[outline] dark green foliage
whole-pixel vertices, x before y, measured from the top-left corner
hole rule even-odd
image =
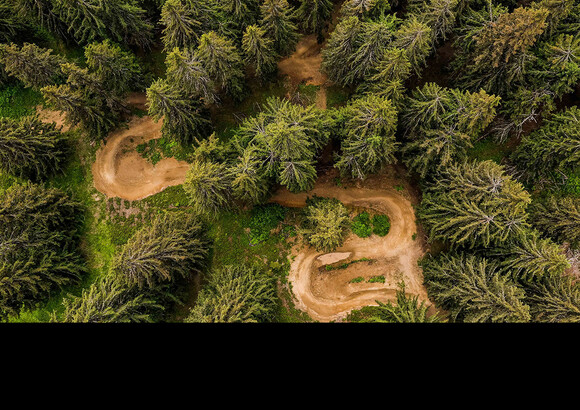
[[[244,87],[244,76],[242,60],[240,53],[234,43],[229,39],[220,35],[213,31],[203,34],[200,38],[199,45],[195,53],[196,57],[204,68],[213,82],[224,91],[236,98],[241,99]]]
[[[218,23],[218,12],[216,3],[214,1],[200,0],[168,0],[163,3],[161,11],[161,16],[160,23],[163,27],[162,38],[163,43],[167,51],[172,50],[175,48],[192,49],[196,47],[202,34],[208,31],[215,29]]]
[[[423,198],[418,216],[423,220],[431,240],[440,239],[448,242],[455,246],[466,246],[471,248],[481,246],[498,245],[524,234],[528,226],[526,209],[530,201],[530,197],[521,184],[506,174],[503,168],[492,161],[468,162],[457,165],[451,163],[429,188]]]
[[[190,214],[184,213],[165,213],[155,218],[150,225],[145,226],[129,239],[115,258],[113,268],[116,273],[127,280],[131,284],[143,288],[153,289],[167,283],[174,283],[180,278],[187,278],[196,273],[200,273],[205,266],[205,261],[208,254],[209,244],[205,227],[197,218]]]
[[[390,221],[387,215],[378,214],[373,216],[372,221],[373,229],[373,233],[379,236],[386,236],[390,229]]]
[[[373,229],[370,218],[369,213],[365,211],[357,215],[353,220],[351,227],[352,232],[361,238],[365,238],[371,236]]]
[[[435,323],[444,321],[439,314],[428,314],[429,305],[423,301],[419,302],[418,296],[410,296],[405,293],[405,284],[402,280],[398,285],[397,294],[396,292],[397,300],[395,305],[390,301],[386,304],[376,300],[377,306],[367,306],[359,310],[351,311],[346,319],[350,322],[367,323]]]
[[[50,293],[70,284],[78,283],[85,269],[77,250],[80,205],[59,189],[48,189],[38,185],[16,185],[0,194],[0,317],[17,314],[22,307],[32,307],[46,299]]]
[[[276,283],[273,277],[254,266],[244,265],[226,265],[210,273],[204,286],[200,292],[196,304],[185,321],[189,323],[247,323],[270,322],[274,319],[274,315],[278,300],[276,292]]]
[[[580,241],[580,198],[566,197],[559,198],[549,197],[544,203],[540,202],[533,202],[530,210],[531,216],[531,222],[539,229],[560,243],[568,242],[576,247]]]
[[[63,159],[64,149],[64,139],[54,123],[44,123],[35,116],[28,116],[16,119],[0,117],[0,169],[16,176],[37,180],[45,179],[59,169]]]
[[[71,295],[63,300],[64,312],[58,318],[55,314],[51,321],[66,323],[149,323],[154,322],[154,315],[162,311],[163,307],[146,294],[134,287],[128,286],[126,282],[117,276],[110,274],[100,278],[87,289],[84,289],[80,297]]]
[[[306,241],[318,251],[328,252],[332,252],[341,245],[346,237],[350,223],[348,211],[341,202],[333,198],[323,198],[316,197],[307,199],[307,205],[304,209],[304,222],[301,231]]]
[[[273,40],[275,51],[282,55],[285,55],[292,51],[298,40],[297,26],[292,21],[292,17],[293,11],[286,0],[264,0],[261,6],[261,11],[262,19],[260,24],[266,32],[267,36]]]
[[[255,164],[257,168],[254,172],[257,178],[265,177],[272,178],[288,188],[292,192],[306,191],[312,188],[316,179],[316,171],[314,164],[315,157],[325,145],[329,138],[328,119],[325,112],[313,106],[303,107],[278,98],[268,98],[263,111],[256,116],[245,120],[239,128],[235,136],[233,143],[240,155],[240,160]],[[253,191],[247,194],[253,196]],[[239,196],[244,192],[240,191]]]
[[[465,322],[527,322],[531,319],[530,308],[525,302],[524,289],[503,274],[493,261],[477,256],[465,254],[447,254],[443,253],[436,257],[423,260],[422,264],[426,287],[430,298],[439,307],[449,311],[452,321]]]
[[[526,285],[526,301],[531,306],[532,321],[537,322],[545,322],[556,323],[563,322],[576,323],[580,322],[580,285],[575,277],[568,275],[555,275],[544,278],[538,282],[531,283]]]
[[[7,74],[15,77],[21,81],[27,87],[31,87],[37,90],[45,86],[54,84],[63,78],[63,74],[60,65],[66,61],[60,56],[52,54],[52,50],[48,49],[44,49],[34,44],[26,43],[20,47],[13,43],[11,44],[0,44],[0,62],[4,67]]]
[[[296,19],[304,30],[309,33],[316,33],[321,40],[322,36],[322,32],[329,20],[333,9],[333,4],[331,0],[300,0],[300,5],[295,14]]]
[[[191,165],[187,173],[183,186],[190,199],[191,205],[195,213],[212,218],[218,215],[219,211],[230,209],[232,205],[232,176],[228,169],[227,164],[208,161],[200,159],[195,159]]]
[[[100,43],[92,43],[85,48],[85,54],[88,68],[95,73],[105,88],[110,91],[121,96],[132,90],[138,90],[143,83],[141,69],[137,63],[135,56],[129,52],[124,51],[117,45],[107,40]]]
[[[249,224],[250,232],[250,240],[251,244],[256,244],[264,241],[269,237],[272,230],[278,227],[279,223],[284,220],[287,209],[277,204],[266,204],[268,205],[256,206],[253,207],[250,213],[250,220]]]
[[[530,182],[537,181],[541,178],[554,178],[558,172],[565,172],[569,168],[573,169],[580,164],[580,152],[578,148],[580,144],[580,111],[579,107],[572,106],[564,111],[548,117],[542,127],[523,137],[522,141],[513,154],[513,159],[523,172],[523,178]]]
[[[269,75],[276,71],[277,67],[277,55],[274,50],[273,45],[273,40],[267,38],[265,30],[255,25],[252,25],[247,27],[242,40],[242,48],[244,55],[244,61],[255,69],[255,75],[263,80]]]
[[[177,84],[170,83],[168,79],[157,79],[147,90],[147,98],[149,105],[148,114],[156,121],[163,120],[162,131],[163,135],[172,140],[178,141],[183,144],[189,143],[197,137],[205,136],[208,132],[209,122],[199,99],[192,98]]]
[[[181,50],[175,47],[171,52],[167,54],[166,61],[167,70],[166,75],[167,81],[173,89],[180,90],[180,94],[187,95],[191,98],[199,98],[206,104],[217,103],[219,99],[216,86],[206,70],[196,55],[192,52],[188,50]]]
[[[341,151],[334,166],[339,169],[343,175],[348,175],[354,178],[364,179],[370,173],[378,171],[382,165],[396,163],[395,152],[398,145],[395,139],[395,132],[397,124],[397,113],[390,100],[384,97],[370,95],[350,102],[343,110],[344,125],[341,129]]]
[[[463,92],[458,89],[453,89],[442,87],[434,83],[427,83],[421,88],[415,89],[410,97],[405,100],[401,116],[409,142],[403,146],[403,160],[410,169],[418,173],[424,178],[428,174],[438,170],[443,170],[453,162],[465,159],[468,151],[472,146],[472,140],[481,134],[484,129],[490,124],[495,117],[500,98],[489,94],[482,90],[477,93]]]

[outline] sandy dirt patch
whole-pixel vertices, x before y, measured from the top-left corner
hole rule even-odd
[[[360,238],[352,233],[335,253],[350,253],[347,260],[356,260],[364,258],[372,259],[372,262],[362,262],[351,264],[347,269],[320,269],[325,263],[325,255],[311,247],[297,248],[294,252],[288,279],[295,297],[296,307],[308,313],[312,319],[322,322],[337,321],[344,319],[349,311],[370,305],[377,305],[376,301],[386,302],[396,300],[397,283],[402,279],[405,283],[407,293],[418,297],[429,305],[434,305],[429,300],[423,282],[422,271],[416,262],[424,255],[426,247],[422,235],[413,235],[418,233],[414,210],[410,201],[393,188],[387,186],[379,188],[355,187],[346,189],[337,186],[327,179],[320,178],[312,191],[304,193],[294,194],[282,188],[272,197],[271,201],[288,207],[303,207],[308,196],[334,197],[347,205],[387,214],[391,222],[390,232],[384,237],[373,235],[368,238]],[[385,283],[368,281],[372,276],[385,276]],[[351,283],[351,279],[363,276],[364,282]]]
[[[128,200],[139,200],[157,193],[170,186],[182,184],[189,167],[189,163],[171,158],[165,158],[154,164],[141,156],[136,150],[137,145],[153,139],[161,138],[161,132],[162,120],[156,123],[148,116],[141,117],[134,116],[128,124],[128,128],[117,130],[110,134],[105,143],[96,154],[96,160],[92,167],[95,188],[109,197],[118,197]]]
[[[65,124],[65,113],[60,111],[56,111],[45,108],[41,105],[36,106],[36,110],[38,117],[42,122],[49,123],[56,123],[56,128],[61,130],[61,132],[66,132],[70,129],[69,125]]]

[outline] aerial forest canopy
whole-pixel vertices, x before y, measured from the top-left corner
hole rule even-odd
[[[580,0],[1,0],[0,5],[0,320],[6,322],[143,322],[229,323],[339,321],[384,323],[411,322],[580,322]]]

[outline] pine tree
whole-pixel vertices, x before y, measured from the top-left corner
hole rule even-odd
[[[163,307],[148,296],[127,285],[124,281],[114,275],[109,274],[100,278],[87,289],[84,289],[80,297],[71,295],[63,299],[64,312],[60,315],[53,314],[50,322],[75,323],[150,323],[154,321],[154,315],[162,311]]]
[[[395,138],[395,132],[397,125],[397,113],[390,100],[373,95],[353,101],[346,107],[343,114],[345,119],[343,135],[341,143],[341,152],[335,165],[344,174],[349,174],[354,178],[364,179],[370,173],[377,172],[382,165],[396,162],[395,152],[398,145]]]
[[[331,34],[325,48],[321,51],[322,59],[322,69],[332,81],[342,85],[350,85],[351,77],[347,77],[353,64],[353,57],[358,47],[362,30],[362,25],[357,17],[349,17],[340,20]]]
[[[455,25],[459,0],[430,0],[430,2],[424,6],[423,10],[420,14],[421,21],[431,29],[431,39],[433,46],[441,40],[445,40]]]
[[[432,51],[431,34],[431,28],[418,20],[416,16],[411,16],[403,22],[395,34],[395,38],[392,46],[405,50],[409,63],[416,74],[420,75],[421,71],[426,65],[426,59]]]
[[[20,48],[13,43],[11,44],[0,44],[0,63],[4,65],[6,73],[19,79],[27,87],[31,87],[35,89],[39,89],[45,86],[52,85],[56,83],[64,77],[60,67],[65,61],[62,57],[52,54],[52,50],[41,48],[34,44],[26,43]]]
[[[301,0],[300,5],[295,14],[295,18],[306,32],[317,34],[320,43],[324,35],[322,33],[330,18],[333,8],[333,4],[331,0]]]
[[[482,247],[499,246],[524,234],[529,226],[526,209],[530,202],[530,197],[521,184],[505,174],[504,168],[491,161],[473,162],[456,165],[450,164],[447,171],[443,171],[430,186],[428,191],[424,194],[418,215],[424,223],[429,234],[430,240],[442,240],[448,242],[453,246]]]
[[[266,31],[266,35],[273,40],[275,51],[281,55],[286,55],[293,50],[298,40],[297,26],[292,21],[293,11],[286,0],[264,0],[261,6],[261,16],[262,14],[261,27]]]
[[[451,254],[443,253],[438,256],[422,261],[423,272],[427,289],[430,299],[434,300],[437,306],[449,311],[451,319],[456,322],[530,322],[530,308],[525,302],[525,294],[523,289],[500,272],[496,264],[486,258],[465,254]]]
[[[16,17],[13,12],[11,5],[7,3],[2,3],[0,6],[0,41],[7,42],[16,40],[17,33],[22,26],[20,21]]]
[[[166,61],[167,68],[166,73],[167,81],[173,89],[181,89],[183,94],[192,96],[191,98],[199,97],[207,104],[217,103],[219,99],[215,85],[208,73],[199,60],[191,51],[174,48],[171,52],[167,54]]]
[[[349,212],[341,202],[333,198],[320,198],[316,197],[307,201],[307,205],[304,209],[304,222],[300,230],[300,232],[309,244],[318,251],[327,252],[333,252],[344,242],[350,226]]]
[[[256,76],[263,80],[269,75],[276,71],[277,67],[277,61],[278,57],[273,48],[273,40],[266,37],[265,30],[255,25],[247,26],[247,27],[242,40],[242,48],[244,56],[244,61],[248,64],[254,67]]]
[[[216,216],[222,211],[231,208],[232,192],[232,176],[228,168],[227,164],[208,161],[198,159],[192,163],[186,175],[183,187],[189,197],[191,206],[196,214],[206,216],[211,218]]]
[[[342,16],[355,16],[362,19],[376,19],[385,16],[388,11],[390,11],[391,7],[388,0],[347,0],[342,4],[340,12]]]
[[[155,218],[152,222],[135,233],[123,247],[113,262],[113,270],[130,284],[141,288],[154,289],[162,284],[173,283],[181,277],[186,278],[195,273],[200,273],[205,265],[205,259],[208,255],[209,243],[204,226],[196,217],[185,213],[166,213]]]
[[[273,321],[277,304],[276,282],[271,277],[256,266],[244,265],[227,265],[211,272],[208,276],[206,285],[201,290],[196,303],[185,322],[190,323],[246,323],[269,322]]]
[[[536,280],[545,276],[561,275],[570,265],[559,246],[555,243],[548,239],[541,239],[535,230],[523,235],[507,247],[498,251],[497,254],[505,258],[500,264],[501,268],[506,270],[506,274],[512,275],[514,279],[518,279],[527,281]]]
[[[370,94],[381,97],[389,98],[395,105],[399,105],[403,101],[403,97],[405,90],[404,83],[409,77],[411,73],[411,65],[404,50],[399,48],[391,48],[386,51],[381,61],[377,65],[375,72],[368,80],[360,84],[357,89],[357,93]]]
[[[28,185],[15,185],[0,194],[0,271],[0,317],[16,315],[22,307],[30,308],[48,297],[51,291],[61,289],[66,285],[78,283],[85,270],[77,249],[80,222],[81,206],[62,191],[52,188],[45,188],[40,185],[30,184]]]
[[[559,243],[569,242],[576,247],[580,242],[580,199],[572,197],[564,197],[556,199],[555,197],[549,197],[545,203],[537,202],[533,202],[530,211],[532,223],[539,229],[547,234]]]
[[[187,0],[167,0],[162,4],[160,24],[165,27],[162,32],[162,41],[167,51],[177,48],[188,50],[196,47],[202,34],[217,27],[218,21],[217,6],[213,1]]]
[[[556,323],[565,322],[576,323],[580,322],[580,286],[575,278],[569,275],[554,275],[543,278],[542,281],[526,284],[526,302],[531,306],[532,321],[537,322],[547,322]]]
[[[242,60],[240,55],[236,47],[232,41],[219,35],[216,32],[212,31],[202,35],[197,49],[195,55],[207,72],[212,80],[216,84],[235,98],[241,98],[244,84],[244,76]]]
[[[58,170],[63,159],[64,149],[64,139],[54,123],[44,123],[36,116],[29,116],[16,119],[5,117],[0,117],[0,168],[4,171],[16,176],[29,178],[33,180],[39,180],[44,179]]]
[[[259,0],[221,0],[221,6],[230,20],[232,20],[237,26],[239,31],[243,32],[247,26],[255,24],[257,22],[257,18],[259,14]]]
[[[118,45],[111,43],[108,39],[100,43],[92,43],[85,48],[85,55],[88,68],[95,73],[105,88],[111,92],[121,96],[132,90],[138,89],[139,85],[143,83],[142,73],[134,55],[129,52],[122,51]]]
[[[580,146],[580,109],[574,106],[548,117],[540,128],[524,136],[511,157],[523,172],[523,179],[527,181],[536,181],[543,177],[554,178],[554,174],[559,171],[565,174],[568,169],[574,169],[580,162],[578,147]]]
[[[205,117],[199,100],[191,98],[187,95],[184,95],[178,84],[170,84],[167,79],[158,79],[151,84],[147,91],[147,98],[149,106],[149,115],[156,121],[163,120],[162,131],[163,135],[184,144],[191,142],[196,136],[204,136],[207,132],[209,122]]]
[[[60,19],[54,11],[52,0],[13,0],[14,6],[19,16],[24,19],[33,23],[62,38],[67,39],[67,32],[68,28],[64,22]]]
[[[269,182],[265,176],[257,158],[248,150],[242,154],[238,161],[233,164],[230,170],[232,177],[232,190],[235,197],[249,204],[260,204],[264,202],[269,191]]]

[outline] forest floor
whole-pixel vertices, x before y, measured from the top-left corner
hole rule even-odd
[[[389,233],[384,237],[373,235],[367,238],[361,238],[352,233],[348,236],[342,246],[332,253],[320,252],[309,246],[294,246],[290,256],[292,260],[288,279],[296,299],[295,304],[297,308],[307,312],[313,319],[321,322],[338,321],[344,319],[350,310],[376,304],[377,300],[383,302],[396,300],[397,283],[404,280],[407,294],[416,296],[428,305],[434,305],[429,300],[423,282],[422,272],[417,262],[424,254],[427,248],[424,236],[416,224],[413,206],[420,200],[413,192],[413,188],[400,174],[395,167],[389,166],[379,173],[348,187],[337,185],[338,173],[333,169],[318,178],[315,187],[309,192],[294,194],[281,188],[270,200],[286,207],[303,207],[308,197],[315,196],[336,198],[357,213],[364,211],[389,215],[391,226]],[[333,266],[338,262],[345,263],[359,260],[345,268],[327,269],[326,265]],[[383,277],[384,281],[372,281],[378,277]]]

